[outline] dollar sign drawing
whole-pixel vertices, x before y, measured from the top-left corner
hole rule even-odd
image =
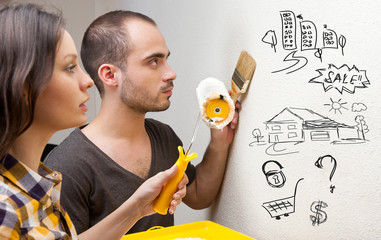
[[[311,206],[310,209],[316,215],[310,215],[310,218],[312,222],[312,224],[314,227],[316,223],[318,225],[322,223],[323,223],[327,220],[327,216],[326,212],[321,209],[324,208],[328,207],[328,206],[325,202],[321,201],[314,201]]]

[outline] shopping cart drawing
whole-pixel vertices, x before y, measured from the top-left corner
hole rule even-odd
[[[304,179],[305,178],[300,178],[302,179],[299,179],[295,186],[294,192],[293,196],[276,200],[263,203],[262,206],[265,208],[272,218],[277,218],[275,219],[280,220],[282,215],[286,217],[290,214],[295,212],[295,203],[296,193],[297,187],[300,181]]]

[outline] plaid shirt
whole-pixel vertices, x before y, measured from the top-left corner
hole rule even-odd
[[[40,162],[38,174],[11,156],[9,155],[0,161],[0,239],[78,239],[73,225],[68,215],[62,208],[60,204],[61,174],[53,171]]]

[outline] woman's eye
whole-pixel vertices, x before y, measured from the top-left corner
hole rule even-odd
[[[75,72],[73,70],[75,69],[77,65],[70,65],[68,66],[67,66],[65,70],[72,73],[73,72]]]

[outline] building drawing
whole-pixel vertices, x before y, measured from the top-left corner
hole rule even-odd
[[[285,108],[279,113],[271,119],[265,122],[269,137],[268,141],[269,143],[292,142],[317,141],[335,141],[343,139],[343,135],[346,137],[357,137],[358,135],[356,127],[337,122],[327,117],[321,115],[309,109],[288,107],[290,108]]]

